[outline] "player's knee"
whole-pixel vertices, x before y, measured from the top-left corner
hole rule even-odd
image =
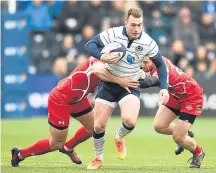
[[[52,141],[51,139],[50,144],[50,149],[53,151],[63,148],[64,146],[65,141]]]
[[[162,129],[157,126],[154,126],[154,130],[158,133],[162,133]]]
[[[98,124],[94,126],[94,130],[96,133],[100,133],[105,131],[106,125],[104,124]]]
[[[130,119],[124,119],[123,121],[126,126],[129,127],[135,127],[136,123],[136,120]]]
[[[155,123],[154,121],[154,130],[158,133],[163,133],[163,130],[167,127],[164,127],[164,125],[159,123]]]
[[[182,136],[176,133],[173,133],[172,137],[173,135],[173,140],[178,144],[182,144],[184,142],[185,136]]]

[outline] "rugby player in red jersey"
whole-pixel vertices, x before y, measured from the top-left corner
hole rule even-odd
[[[189,168],[200,168],[201,162],[204,158],[205,154],[202,148],[198,145],[196,141],[187,135],[189,130],[192,126],[197,116],[201,116],[203,109],[203,88],[197,83],[195,79],[192,78],[177,67],[172,64],[167,58],[163,58],[165,62],[167,68],[168,76],[168,89],[170,96],[169,101],[165,105],[161,105],[158,110],[154,119],[154,128],[156,132],[167,135],[172,135],[175,142],[179,145],[188,150],[193,154],[192,161],[189,166]],[[143,60],[142,66],[143,72],[150,72],[150,75],[158,78],[156,67],[148,56],[147,58]],[[171,122],[177,117],[175,116],[179,116],[179,118],[175,123]]]
[[[48,113],[49,133],[50,133],[49,138],[43,139],[40,140],[28,147],[20,149],[15,147],[12,150],[12,154],[11,165],[15,167],[19,166],[19,162],[23,160],[28,157],[36,155],[40,155],[57,150],[63,153],[68,155],[74,163],[78,164],[82,163],[78,155],[73,150],[75,146],[84,141],[90,138],[92,135],[94,121],[93,116],[92,106],[89,101],[87,97],[88,94],[94,92],[98,84],[100,79],[107,81],[113,82],[117,83],[123,87],[133,87],[137,88],[139,84],[138,81],[126,77],[124,78],[116,77],[112,75],[108,71],[104,69],[104,73],[102,74],[97,71],[94,71],[94,66],[103,64],[98,60],[92,57],[91,57],[83,63],[76,67],[71,74],[67,77],[58,82],[57,86],[53,88],[49,95],[48,104]],[[70,119],[70,115],[71,116],[80,122],[83,126],[79,129],[77,131],[74,136],[65,143],[68,132],[68,128]]]

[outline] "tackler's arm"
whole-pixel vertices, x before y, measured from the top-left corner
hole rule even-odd
[[[93,64],[93,71],[96,76],[102,80],[108,82],[116,83],[123,87],[124,88],[129,92],[131,91],[127,88],[138,88],[139,84],[139,81],[133,79],[129,77],[119,77],[115,76],[108,71],[105,67],[104,64],[99,61]]]
[[[149,77],[148,77],[141,79],[139,79],[140,88],[145,88],[154,87],[158,86],[159,88],[161,84],[159,79],[157,77],[153,76]]]

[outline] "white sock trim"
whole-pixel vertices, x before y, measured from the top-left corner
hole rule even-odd
[[[118,130],[115,135],[115,140],[118,141],[122,140],[123,138],[118,134]]]
[[[201,151],[198,155],[199,156],[201,156],[203,152],[202,148]]]
[[[20,156],[20,152],[19,151],[18,156],[20,159],[23,159],[21,155]]]
[[[64,144],[64,149],[67,151],[72,151],[74,149],[71,149],[67,148]]]

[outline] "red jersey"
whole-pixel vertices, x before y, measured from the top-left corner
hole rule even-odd
[[[100,79],[93,73],[92,65],[98,60],[92,57],[90,57],[83,63],[77,66],[72,72],[69,76],[59,81],[56,87],[57,90],[62,97],[70,104],[78,102],[88,95],[89,93],[93,93],[98,84]]]
[[[191,77],[185,73],[180,69],[171,63],[167,58],[163,57],[163,59],[165,63],[167,68],[168,78],[168,89],[169,93],[175,97],[176,99],[180,99],[185,98],[192,96],[196,91],[197,93],[196,89],[200,87],[196,80]],[[157,71],[155,67],[150,73],[153,77],[154,76],[158,77]],[[199,87],[197,87],[198,85]]]

